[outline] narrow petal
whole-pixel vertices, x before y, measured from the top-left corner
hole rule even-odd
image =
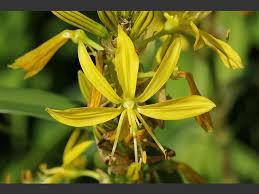
[[[65,166],[69,164],[77,158],[89,147],[95,142],[93,141],[88,141],[78,144],[72,148],[66,153],[65,154],[63,160],[63,165]]]
[[[117,75],[118,79],[123,91],[124,97],[128,98],[132,98],[131,99],[135,97],[136,86],[138,73],[139,65],[139,59],[132,41],[119,25],[118,27],[117,47],[115,55],[115,66],[117,73]]]
[[[119,104],[122,100],[115,92],[113,89],[104,77],[98,70],[95,66],[90,57],[83,43],[81,42],[79,42],[78,47],[78,55],[81,66],[87,78],[96,89],[105,97],[112,102],[116,104]]]
[[[98,16],[99,18],[102,22],[108,29],[114,33],[117,33],[117,26],[118,22],[117,17],[112,11],[97,11]]]
[[[215,51],[219,56],[222,61],[226,67],[234,69],[241,68],[243,67],[243,65],[240,57],[236,51],[229,45],[225,42],[221,40],[216,38],[210,34],[206,32],[201,30],[192,22],[190,22],[190,28],[189,33],[194,36],[195,36],[194,50],[196,50],[200,49],[205,45],[206,45]]]
[[[67,23],[79,28],[88,32],[90,32],[101,37],[106,37],[108,34],[108,32],[104,26],[88,17],[81,13],[77,11],[52,11],[53,14],[59,18]]]
[[[135,21],[131,29],[130,33],[130,37],[134,40],[138,38],[139,38],[140,35],[145,32],[152,21],[154,16],[154,11],[140,11],[138,14],[138,16]]]
[[[193,46],[193,47],[195,51],[200,49],[204,46],[204,42],[201,38],[200,31],[196,25],[192,22],[190,22],[191,31],[190,31],[195,37],[195,42]]]
[[[70,137],[66,144],[63,155],[64,158],[64,156],[67,152],[71,150],[78,140],[80,136],[81,132],[79,128],[75,128],[77,129],[73,130],[73,132]]]
[[[216,106],[213,102],[206,98],[201,96],[192,95],[192,96],[177,99],[169,100],[163,102],[150,105],[142,106],[138,107],[138,111],[142,114],[149,117],[162,120],[178,120],[192,117],[200,115],[209,111],[214,107]]]
[[[199,115],[195,118],[199,125],[207,132],[212,132],[213,128],[213,125],[212,120],[210,116],[209,112]],[[189,88],[192,95],[200,95],[200,93],[198,89],[191,73],[181,71],[181,72],[178,73],[178,76],[186,79],[188,83]]]
[[[179,58],[181,50],[181,38],[177,37],[170,46],[167,51],[163,59],[154,76],[148,85],[143,92],[137,99],[140,102],[144,102],[153,96],[166,82],[169,79],[175,68]]]
[[[39,46],[22,56],[15,60],[15,61],[12,65],[8,66],[14,69],[16,69],[21,68],[25,70],[27,74],[26,74],[25,78],[28,78],[33,76],[43,69],[57,51],[69,40],[72,36],[73,31],[69,30],[64,30]]]
[[[211,48],[215,51],[216,51],[219,56],[223,62],[226,67],[234,69],[241,68],[243,67],[241,59],[237,52],[230,46],[225,42],[221,40],[214,37],[208,33],[203,31],[199,31],[201,32],[201,36],[205,44]]]
[[[87,80],[87,78],[84,73],[80,70],[79,72],[78,70],[78,80],[79,86],[81,93],[84,98],[86,104],[89,104],[90,100],[91,91],[92,87],[91,83]]]
[[[100,107],[92,108],[86,107],[82,107],[84,108],[73,108],[64,110],[46,109],[47,112],[56,120],[61,123],[71,126],[76,127],[80,127],[93,126],[110,120],[118,116],[122,112],[121,109],[117,108],[110,108],[106,107],[104,108]]]

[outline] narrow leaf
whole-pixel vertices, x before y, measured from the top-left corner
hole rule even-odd
[[[4,113],[11,114],[31,116],[38,118],[49,120],[52,120],[50,116],[46,113],[45,109],[46,107],[61,108],[72,107],[76,106],[76,104],[65,98],[61,96],[48,92],[36,89],[9,88],[0,87],[0,113]]]

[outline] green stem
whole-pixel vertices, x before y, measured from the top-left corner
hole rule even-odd
[[[150,78],[154,76],[155,72],[154,71],[151,71],[147,72],[139,72],[138,77],[138,78],[142,79],[146,78]]]
[[[148,43],[167,34],[169,33],[163,30],[146,39],[142,40],[138,42],[136,42],[137,48],[140,48],[141,49],[146,47]]]

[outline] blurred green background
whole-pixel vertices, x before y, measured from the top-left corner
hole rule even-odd
[[[209,134],[205,133],[193,119],[178,121],[166,122],[166,129],[157,129],[156,133],[162,143],[176,151],[175,160],[187,163],[204,177],[210,183],[259,183],[259,64],[259,12],[225,12],[216,12],[208,21],[204,21],[201,25],[210,30],[216,36],[226,39],[226,32],[231,29],[228,43],[239,52],[245,66],[244,70],[228,70],[211,50],[205,49],[195,53],[191,49],[182,54],[179,64],[181,69],[192,73],[202,95],[207,96],[215,101],[218,107],[212,112],[215,129],[213,133]],[[77,72],[80,68],[77,57],[76,46],[72,43],[67,44],[57,53],[44,70],[34,77],[27,80],[23,80],[24,72],[17,70],[12,70],[6,66],[12,63],[15,59],[61,31],[74,28],[56,18],[51,12],[13,12],[0,12],[0,88],[0,98],[20,98],[14,94],[10,94],[2,88],[31,88],[45,90],[65,97],[76,102],[83,102],[77,83]],[[7,172],[11,174],[13,181],[18,181],[22,170],[29,169],[36,171],[39,164],[44,162],[51,166],[60,165],[64,146],[72,129],[52,121],[14,114],[0,114],[0,183]],[[188,87],[184,79],[175,81],[169,81],[167,88],[168,93],[174,98],[188,95]],[[96,12],[86,12],[87,15],[93,18],[97,18]],[[36,102],[40,100],[32,95],[28,100]],[[2,105],[5,101],[0,101],[0,110]]]

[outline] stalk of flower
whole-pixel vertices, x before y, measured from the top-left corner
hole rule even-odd
[[[58,50],[68,42],[68,40],[72,40],[73,42],[77,44],[79,40],[90,47],[91,48],[98,50],[102,50],[104,49],[100,45],[89,38],[86,35],[83,31],[79,29],[80,30],[65,30],[56,35],[36,48],[15,60],[13,64],[8,66],[14,69],[20,69],[20,68],[26,71],[25,79],[31,77],[35,75],[44,68],[47,63],[48,63]]]
[[[167,158],[167,152],[159,142],[144,117],[149,117],[154,119],[167,120],[178,120],[196,116],[209,111],[216,105],[205,97],[195,95],[154,104],[148,105],[142,105],[150,98],[163,86],[170,77],[174,69],[180,55],[181,47],[181,39],[176,37],[168,49],[160,65],[149,83],[142,93],[138,96],[135,95],[139,68],[139,59],[132,41],[119,25],[118,28],[117,47],[114,61],[118,79],[123,92],[122,96],[119,96],[104,77],[96,68],[89,55],[83,43],[79,41],[78,50],[78,57],[83,70],[90,83],[109,101],[116,105],[116,108],[108,107],[90,107],[74,108],[63,110],[47,109],[48,113],[56,120],[64,124],[76,127],[94,126],[101,123],[108,121],[120,116],[112,151],[111,157],[114,155],[122,128],[122,124],[127,116],[130,126],[130,133],[133,139],[135,158],[135,162],[139,162],[139,149],[138,140],[136,134],[141,123]]]

